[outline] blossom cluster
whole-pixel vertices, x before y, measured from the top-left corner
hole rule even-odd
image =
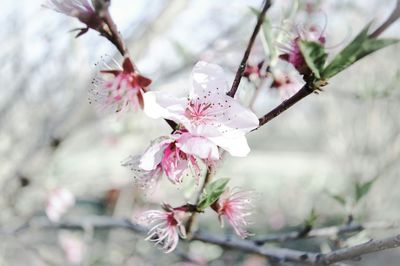
[[[136,182],[142,187],[147,188],[154,186],[164,174],[172,184],[180,184],[187,172],[193,173],[196,183],[199,183],[202,166],[210,167],[215,165],[220,160],[222,151],[226,151],[233,156],[244,157],[249,153],[250,149],[247,142],[246,134],[258,126],[258,118],[254,113],[226,94],[229,88],[226,81],[223,69],[217,65],[201,61],[195,65],[191,75],[191,84],[188,97],[179,98],[160,92],[151,91],[144,93],[144,113],[153,118],[162,118],[174,121],[177,125],[176,129],[169,135],[160,137],[153,141],[143,154],[130,157],[122,163],[131,168],[134,173]],[[185,235],[183,224],[189,213],[194,211],[181,207],[173,208],[168,205],[163,205],[163,210],[153,210],[144,213],[139,220],[152,225],[147,239],[153,241],[166,252],[171,252],[176,246],[180,236],[182,239]],[[217,200],[212,207],[221,217],[225,216],[238,235],[246,238],[247,217],[252,206],[250,202],[252,197],[244,197],[226,190],[226,193]]]
[[[202,169],[215,168],[221,158],[223,151],[233,156],[242,157],[249,155],[250,149],[245,135],[259,126],[259,120],[255,114],[233,97],[227,95],[229,89],[223,69],[218,65],[202,61],[198,62],[193,69],[187,97],[178,98],[161,91],[149,91],[148,87],[152,81],[139,73],[128,53],[124,54],[121,66],[114,60],[102,63],[89,92],[89,100],[101,109],[121,113],[131,110],[143,109],[144,113],[151,118],[157,119],[161,118],[171,122],[174,126],[173,131],[152,141],[142,154],[131,156],[121,163],[132,170],[135,181],[140,187],[147,189],[155,187],[164,175],[174,186],[182,183],[185,177],[191,175],[198,185],[202,176]],[[137,220],[149,227],[147,240],[151,241],[167,253],[175,249],[180,238],[186,238],[185,223],[191,213],[204,211],[199,206],[187,204],[175,208],[165,203],[160,210],[151,210],[144,213]],[[246,229],[249,223],[248,218],[253,207],[253,193],[235,188],[224,188],[207,206],[217,213],[222,227],[224,219],[228,221],[237,235],[244,238],[250,235]],[[78,37],[91,29],[108,38],[112,37],[110,21],[102,15],[102,10],[97,10],[89,0],[47,0],[46,7],[75,18],[87,26],[79,29]],[[287,98],[296,92],[298,85],[292,76],[272,70],[265,59],[255,65],[247,64],[242,76],[250,80],[267,78],[272,72],[274,80],[271,86],[280,89],[282,98]],[[281,58],[289,62],[302,74],[306,73],[304,69],[306,65],[299,49],[298,42],[302,39],[313,40],[324,43],[324,38],[314,31],[298,34],[287,46],[283,46]],[[74,203],[73,195],[64,190],[58,190],[51,193],[46,213],[52,221],[57,221]]]
[[[163,172],[173,184],[182,183],[183,175],[190,167],[193,171],[197,179],[201,173],[201,163],[207,166],[215,164],[220,158],[222,149],[228,152],[233,156],[245,157],[250,151],[246,138],[246,134],[258,126],[258,118],[254,113],[234,99],[226,95],[228,88],[222,68],[217,65],[201,61],[196,64],[191,75],[192,82],[188,97],[178,98],[163,92],[157,92],[149,91],[144,94],[144,113],[153,118],[162,118],[174,121],[178,125],[172,134],[161,137],[152,142],[141,156],[134,156],[123,164],[129,166],[134,170],[136,179],[142,184],[153,184]]]
[[[271,58],[271,54],[267,54],[267,58],[269,57],[270,61],[278,61],[278,63],[268,64],[266,59],[262,59],[257,63],[247,64],[244,71],[243,76],[247,78],[250,83],[257,85],[260,80],[271,79],[268,87],[279,92],[281,100],[286,100],[298,92],[305,83],[304,78],[312,73],[306,62],[300,48],[301,41],[314,42],[324,46],[326,42],[325,29],[326,25],[322,27],[316,23],[309,23],[305,25],[300,24],[294,25],[287,29],[283,26],[275,37],[278,40],[267,49],[275,51],[278,55],[276,59]],[[308,10],[310,16],[316,15],[317,11],[313,9]]]

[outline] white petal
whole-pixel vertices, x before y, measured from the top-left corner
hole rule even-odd
[[[223,134],[236,136],[245,134],[258,127],[259,123],[258,117],[249,109],[243,106],[234,99],[225,95],[224,106],[228,106],[225,114],[221,116],[217,117],[218,122],[222,124],[222,126],[220,130]]]
[[[212,141],[217,145],[222,148],[229,152],[232,156],[240,157],[244,157],[247,156],[250,151],[246,138],[244,135],[239,135],[241,136],[231,137],[222,136],[218,137],[214,137],[208,138]]]
[[[202,98],[206,96],[209,92],[218,93],[222,95],[226,93],[229,88],[225,79],[224,71],[220,66],[202,61],[199,61],[193,69],[191,79],[192,77],[192,86],[189,97],[192,99],[194,99],[198,97]]]
[[[161,92],[147,92],[143,94],[144,102],[144,111],[149,117],[154,118],[163,118],[173,120],[178,123],[187,123],[187,119],[184,115],[187,104],[187,99],[183,98],[176,98],[165,93]]]

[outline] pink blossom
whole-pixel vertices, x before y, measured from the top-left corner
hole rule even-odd
[[[250,191],[236,191],[233,189],[227,189],[220,197],[211,207],[218,213],[221,225],[223,228],[223,217],[225,217],[229,223],[230,223],[237,235],[243,238],[245,238],[250,235],[247,231],[246,228],[249,224],[246,217],[250,216],[253,208],[253,204],[254,192]]]
[[[55,10],[57,12],[64,14],[68,16],[75,17],[83,23],[87,25],[87,28],[79,29],[80,31],[77,36],[78,37],[83,34],[87,32],[89,28],[97,30],[101,27],[103,23],[101,19],[97,14],[90,0],[48,0],[44,6],[45,7]]]
[[[256,76],[254,77],[260,78],[262,77],[261,70],[263,66],[264,62],[263,60],[256,65],[246,64],[246,65],[245,69],[243,73],[243,77],[247,78],[249,81],[251,76]]]
[[[296,73],[290,72],[285,73],[281,71],[274,71],[272,77],[273,75],[273,82],[271,86],[273,88],[278,90],[281,98],[283,100],[285,100],[289,98],[295,94],[301,89],[305,82],[301,80],[301,77],[296,76]],[[299,75],[298,72],[297,75]]]
[[[280,49],[282,53],[280,56],[280,58],[288,62],[294,66],[298,70],[300,74],[308,74],[310,70],[306,64],[299,45],[300,41],[310,41],[319,43],[324,45],[326,40],[324,34],[324,30],[319,29],[317,26],[313,25],[307,28],[296,27],[295,31],[289,42],[285,44],[280,44]]]
[[[179,241],[179,237],[184,238],[186,237],[185,229],[181,221],[178,216],[183,212],[173,210],[168,205],[164,205],[164,211],[157,210],[151,210],[144,213],[139,217],[139,223],[145,225],[149,227],[148,235],[146,239],[156,243],[156,245],[166,253],[172,252],[177,246]]]
[[[145,106],[144,110],[149,117],[158,118],[163,118],[172,120],[179,124],[184,128],[194,137],[200,137],[204,142],[206,140],[226,150],[233,156],[246,156],[250,150],[245,135],[259,125],[257,116],[253,112],[239,104],[236,100],[226,95],[229,88],[225,79],[223,70],[220,66],[200,61],[195,66],[192,72],[192,84],[188,98],[176,98],[160,92],[148,92],[144,94]],[[193,148],[200,149],[198,146]]]
[[[144,178],[149,178],[154,179],[158,178],[161,173],[156,169],[161,169],[173,184],[182,182],[183,175],[188,169],[192,169],[197,180],[200,175],[200,167],[198,164],[198,157],[201,159],[212,159],[218,157],[218,147],[206,139],[200,137],[192,136],[186,132],[178,131],[171,135],[158,138],[149,146],[136,164],[135,168],[142,169],[146,173],[150,173]]]
[[[85,245],[82,240],[70,234],[66,233],[61,233],[59,236],[59,243],[65,255],[68,262],[75,265],[78,265],[82,263],[84,256],[85,249]]]
[[[102,109],[109,109],[115,112],[125,111],[131,108],[135,110],[143,107],[143,89],[150,85],[151,80],[137,73],[130,59],[126,57],[121,68],[115,61],[116,69],[112,69],[109,65],[104,64],[108,69],[100,71],[100,75],[93,80],[94,88],[90,90],[90,95],[89,99],[99,104]]]
[[[75,198],[73,194],[68,190],[64,188],[58,188],[51,191],[48,197],[46,210],[46,214],[51,221],[53,222],[57,222],[60,220],[61,216],[65,214],[70,208],[74,206],[75,202]]]

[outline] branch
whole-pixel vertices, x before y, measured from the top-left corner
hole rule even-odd
[[[351,224],[339,226],[333,226],[322,228],[313,229],[305,235],[301,235],[299,231],[295,231],[284,233],[272,234],[258,237],[253,240],[257,245],[262,245],[268,242],[286,242],[296,240],[306,239],[320,237],[336,237],[344,234],[361,232],[361,231],[369,229],[391,229],[400,227],[397,223],[375,222],[371,222],[364,224]]]
[[[112,35],[106,35],[107,39],[108,39],[113,43],[120,53],[124,56],[129,54],[126,44],[117,28],[117,27],[111,16],[108,8],[104,9],[106,10],[103,10],[101,15],[104,21],[108,26],[110,30],[111,34]]]
[[[381,34],[393,23],[400,17],[400,0],[397,0],[396,5],[390,16],[389,16],[385,22],[372,33],[370,35],[371,38],[375,38],[379,36]]]
[[[192,240],[198,240],[203,242],[217,245],[226,248],[238,250],[249,253],[260,255],[276,261],[284,261],[301,262],[307,264],[314,265],[320,255],[319,253],[316,253],[300,251],[285,248],[263,247],[258,246],[251,241],[245,240],[229,237],[223,237],[209,234],[201,232],[196,232],[193,236]]]
[[[227,95],[234,97],[238,88],[244,71],[246,66],[247,61],[249,57],[251,49],[254,43],[256,37],[264,21],[265,14],[271,5],[271,1],[269,0],[264,0],[264,2],[262,10],[258,16],[257,22],[254,29],[249,41],[246,49],[236,74],[231,88]]]
[[[259,119],[259,127],[267,123],[274,118],[278,116],[299,101],[312,93],[313,91],[311,82],[306,81],[306,84],[294,95],[279,105],[271,111],[260,118]],[[379,37],[379,35],[383,32],[394,22],[400,17],[400,0],[397,0],[396,5],[393,11],[387,20],[371,34],[370,33],[370,37],[375,38]]]
[[[259,119],[259,126],[258,128],[267,123],[274,118],[278,116],[292,106],[304,98],[312,93],[313,91],[309,83],[306,83],[298,92],[288,99],[284,101],[279,105],[275,108],[260,118]]]
[[[206,186],[211,180],[213,173],[213,169],[211,166],[207,168],[207,170],[202,187],[201,187],[196,198],[195,205],[197,206],[200,200],[201,195]],[[185,226],[186,232],[189,238],[191,237],[191,232],[193,224],[197,215],[196,211],[195,213],[194,211],[190,216]]]
[[[380,240],[371,240],[363,244],[358,245],[351,247],[339,249],[335,251],[322,255],[317,261],[317,265],[330,265],[330,264],[342,261],[349,260],[360,257],[362,255],[376,252],[388,249],[396,248],[400,246],[400,234]]]
[[[198,231],[193,233],[193,237],[187,241],[197,240],[227,248],[260,255],[278,262],[298,262],[310,265],[328,265],[337,262],[354,259],[366,254],[388,249],[395,248],[400,246],[400,235],[395,236],[380,240],[371,240],[365,243],[351,247],[339,249],[325,254],[283,248],[267,247],[263,247],[256,244],[251,240],[245,240],[234,238],[230,236],[218,236]],[[134,223],[127,219],[121,219],[105,216],[90,216],[64,220],[54,224],[44,217],[35,217],[23,225],[11,232],[13,236],[24,232],[30,229],[57,229],[84,230],[87,228],[102,229],[126,229],[141,234],[145,234],[148,230],[144,227]],[[310,235],[314,230],[314,234],[319,231],[333,231],[331,228],[311,230]]]
[[[83,217],[72,219],[66,219],[56,223],[52,223],[45,217],[35,217],[15,230],[10,234],[15,235],[25,232],[29,229],[41,229],[39,230],[54,229],[85,230],[86,228],[101,229],[105,230],[112,229],[126,229],[141,234],[146,234],[148,230],[143,226],[133,223],[127,219],[121,219],[105,216],[92,216],[88,217]],[[270,248],[257,246],[251,241],[228,237],[216,236],[201,232],[195,232],[190,240],[198,240],[207,243],[218,245],[227,248],[239,250],[246,252],[260,255],[278,260],[283,260],[307,262],[311,263],[319,254],[280,248]]]

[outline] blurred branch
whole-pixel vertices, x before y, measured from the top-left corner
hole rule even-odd
[[[398,235],[379,240],[371,240],[363,244],[358,245],[351,247],[339,249],[335,251],[325,254],[324,253],[318,261],[317,259],[317,264],[324,265],[329,265],[338,262],[358,258],[362,255],[384,250],[387,249],[396,248],[400,246],[400,234]]]
[[[284,101],[279,105],[275,108],[260,118],[259,119],[259,127],[267,123],[276,117],[304,98],[312,93],[314,89],[312,84],[306,80],[306,84],[294,95],[288,99]],[[370,35],[370,37],[375,38],[379,37],[379,35],[385,31],[388,27],[400,17],[400,0],[398,0],[394,9],[391,15],[381,26]]]
[[[371,229],[391,229],[400,227],[397,223],[377,222],[369,222],[371,223],[359,224],[348,224],[340,226],[334,226],[322,228],[312,229],[306,234],[301,234],[302,231],[295,231],[284,233],[272,234],[259,237],[255,238],[254,241],[257,245],[262,245],[268,242],[284,242],[296,240],[306,239],[320,237],[336,237],[343,234],[360,232],[364,230]]]
[[[147,14],[144,21],[141,21],[139,25],[142,30],[141,32],[136,32],[126,39],[126,43],[129,48],[131,43],[134,49],[131,49],[132,53],[137,60],[146,55],[146,51],[148,50],[149,44],[154,42],[154,38],[155,39],[169,30],[172,26],[175,20],[180,14],[190,3],[186,1],[174,0],[166,1],[161,11],[155,15],[157,17],[149,17]]]
[[[258,15],[257,23],[256,23],[255,27],[251,36],[244,54],[236,74],[231,88],[227,95],[234,97],[239,86],[243,73],[245,69],[246,65],[248,59],[253,45],[257,35],[264,21],[265,15],[267,11],[270,7],[271,5],[271,1],[269,0],[264,0],[264,3],[261,11]]]
[[[393,23],[400,17],[400,0],[396,0],[396,5],[390,16],[389,16],[385,22],[372,33],[371,32],[370,37],[375,38],[379,36],[382,33]]]
[[[398,235],[379,240],[371,240],[365,243],[351,247],[339,249],[325,254],[295,250],[285,248],[265,247],[258,245],[251,240],[245,240],[234,238],[230,236],[218,236],[198,231],[193,233],[192,238],[188,241],[195,240],[216,245],[227,248],[260,255],[269,258],[278,262],[297,262],[310,265],[328,265],[333,263],[357,258],[362,255],[400,246],[400,235]],[[148,231],[146,228],[140,225],[133,223],[127,219],[120,219],[104,216],[94,216],[90,217],[84,217],[73,219],[68,219],[55,223],[50,222],[46,217],[34,217],[28,222],[13,231],[10,235],[16,235],[24,232],[30,229],[59,229],[82,230],[89,227],[96,229],[126,229],[137,233],[144,234]],[[345,228],[336,227],[330,227],[311,230],[309,235],[327,235],[347,232],[361,229],[355,225],[353,228],[349,227]],[[374,224],[363,225],[362,228],[374,227],[378,226],[378,223]]]

